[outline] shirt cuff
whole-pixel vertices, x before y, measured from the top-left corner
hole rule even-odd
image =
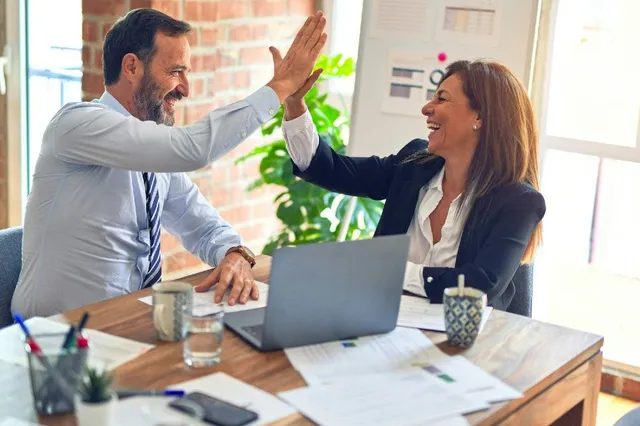
[[[237,243],[239,244],[230,244],[222,246],[218,248],[215,254],[215,265],[211,266],[217,267],[223,260],[226,255],[226,254],[231,248],[236,247],[242,243]]]
[[[287,121],[283,119],[282,125],[282,129],[285,134],[291,134],[306,131],[309,125],[314,125],[312,118],[308,109],[301,115],[291,120]]]
[[[424,284],[424,280],[422,271],[424,267],[420,264],[416,264],[411,262],[407,262],[403,286],[403,289],[409,292],[425,297],[427,296]]]
[[[289,121],[283,121],[282,126],[283,136],[284,134],[287,150],[292,160],[301,171],[307,170],[317,150],[319,142],[319,137],[311,115],[308,110],[305,113],[298,117]]]
[[[268,86],[264,86],[244,99],[246,102],[253,107],[256,112],[260,122],[264,123],[271,119],[278,111],[280,107],[279,99],[274,90]]]

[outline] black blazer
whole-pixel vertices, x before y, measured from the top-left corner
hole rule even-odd
[[[544,216],[546,209],[545,201],[542,195],[527,184],[516,184],[496,189],[476,200],[470,212],[462,234],[455,267],[423,267],[426,294],[433,303],[442,303],[444,288],[457,286],[458,274],[464,274],[466,285],[485,291],[489,304],[497,309],[506,310],[514,297],[515,287],[512,280],[534,229]],[[337,154],[320,138],[319,146],[308,168],[303,173],[293,164],[294,174],[309,182],[334,192],[386,201],[375,235],[406,234],[414,214],[420,189],[432,179],[445,165],[441,157],[420,165],[414,162],[400,163],[410,155],[427,147],[428,141],[420,139],[412,140],[396,154],[385,157],[350,157]]]

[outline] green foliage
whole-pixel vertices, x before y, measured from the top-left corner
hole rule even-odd
[[[278,204],[277,215],[283,226],[282,232],[270,240],[263,250],[265,254],[272,254],[277,247],[337,240],[341,221],[348,209],[349,197],[327,191],[295,177],[284,139],[279,139],[256,149],[236,161],[236,165],[254,157],[261,158],[259,170],[261,176],[249,185],[248,190],[252,191],[265,185],[276,185],[282,187],[282,191],[275,198],[274,202]],[[348,130],[350,122],[343,105],[341,110],[327,102],[328,93],[321,93],[317,84],[328,80],[347,77],[353,74],[355,70],[353,59],[336,55],[331,57],[322,55],[315,66],[324,70],[318,82],[305,96],[305,101],[320,136],[338,153],[343,154],[347,152],[343,138]],[[356,199],[354,212],[348,225],[346,240],[371,237],[379,220],[383,205],[381,202],[368,199]],[[264,136],[272,135],[275,131],[281,128],[284,112],[282,107],[273,118],[262,127],[261,131]]]
[[[89,403],[99,403],[108,401],[113,397],[112,384],[114,378],[113,375],[106,371],[99,371],[94,368],[87,368],[86,373],[80,386],[79,391],[82,401]]]

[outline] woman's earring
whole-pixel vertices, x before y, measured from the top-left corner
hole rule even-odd
[[[473,125],[473,130],[478,130],[478,126],[477,125]]]

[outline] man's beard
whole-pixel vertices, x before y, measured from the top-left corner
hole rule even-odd
[[[145,72],[140,85],[134,96],[136,109],[139,119],[146,121],[153,121],[159,124],[163,124],[169,126],[173,126],[175,122],[174,114],[166,112],[163,106],[164,98],[157,99],[161,91],[160,86],[155,82],[150,73]],[[179,100],[182,96],[178,93],[174,91],[167,95],[167,97],[173,97]]]

